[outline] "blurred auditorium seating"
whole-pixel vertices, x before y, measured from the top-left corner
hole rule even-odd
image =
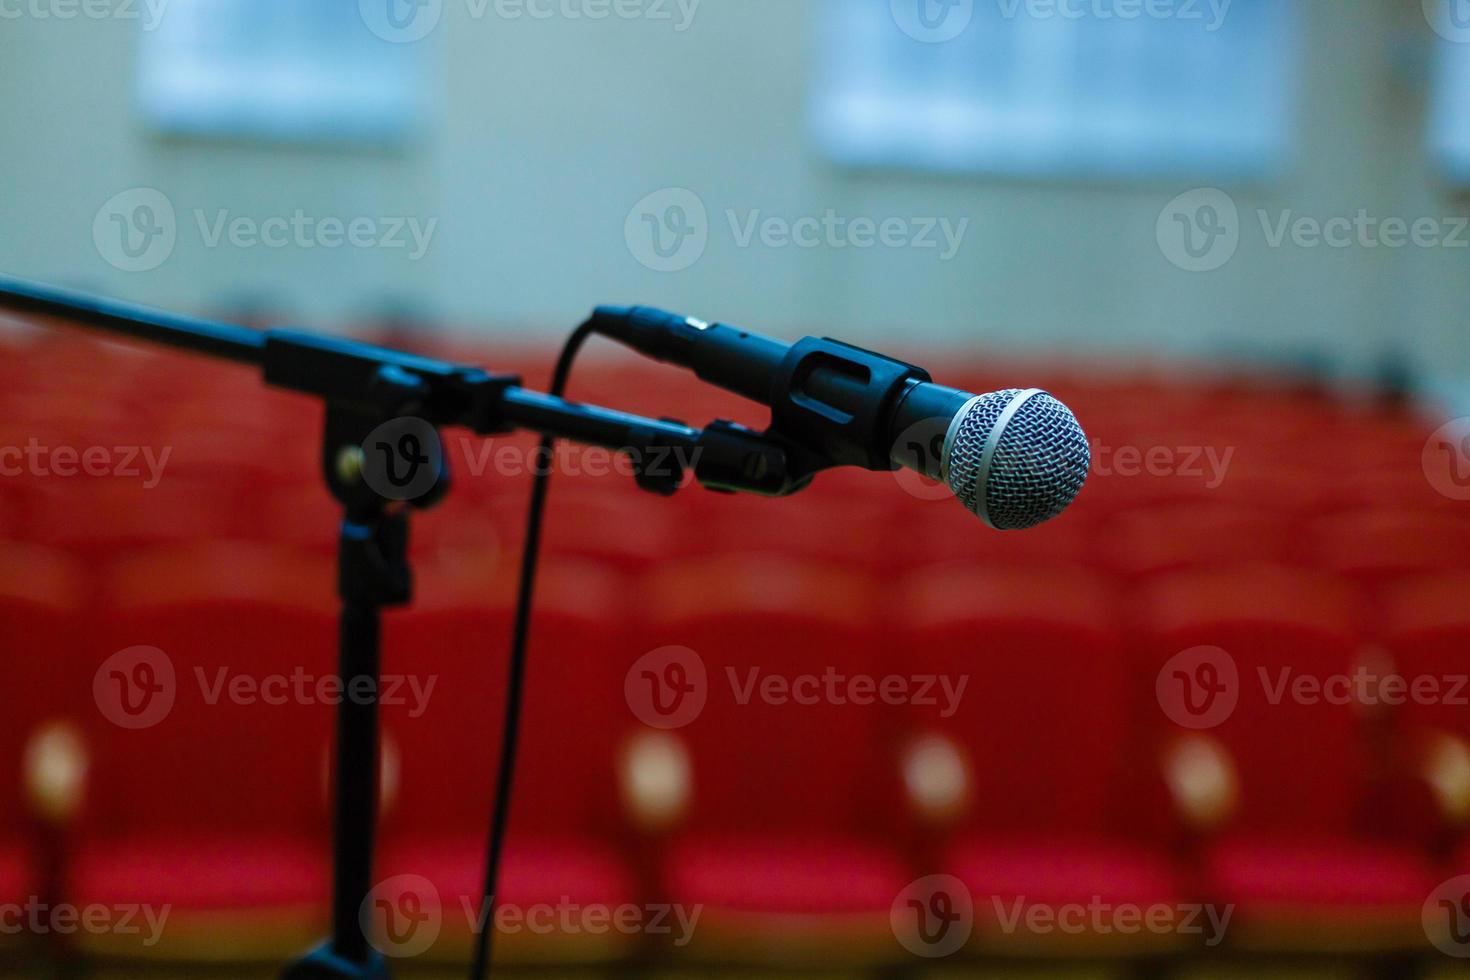
[[[1318,573],[1262,564],[1183,572],[1151,583],[1140,604],[1142,633],[1156,669],[1180,651],[1216,648],[1212,666],[1218,678],[1233,669],[1240,681],[1213,680],[1209,673],[1186,671],[1181,695],[1204,707],[1217,695],[1207,687],[1224,683],[1238,695],[1233,712],[1208,728],[1208,740],[1219,747],[1233,797],[1203,836],[1198,859],[1202,892],[1235,907],[1232,941],[1281,949],[1313,949],[1347,942],[1390,949],[1412,946],[1420,929],[1420,907],[1440,879],[1416,842],[1388,840],[1374,834],[1369,804],[1373,772],[1360,707],[1326,689],[1298,697],[1292,693],[1299,679],[1352,677],[1359,663],[1354,597],[1347,583]],[[1174,737],[1191,737],[1187,727]]]
[[[144,549],[118,558],[106,571],[87,642],[91,650],[128,651],[140,646],[162,651],[109,665],[107,654],[87,660],[99,673],[85,688],[98,702],[83,726],[90,770],[65,880],[68,901],[114,907],[133,901],[172,909],[165,941],[145,949],[131,936],[88,936],[107,955],[223,960],[289,956],[324,927],[319,910],[327,893],[325,762],[332,720],[313,689],[296,687],[295,676],[320,678],[333,673],[336,628],[330,563],[261,543],[202,540],[192,544]],[[162,697],[168,714],[156,722],[147,714]],[[140,709],[137,727],[117,713]],[[263,678],[282,678],[283,686],[266,687]]]
[[[31,896],[56,901],[61,857],[53,828],[73,815],[76,788],[62,785],[51,799],[31,798],[37,774],[28,770],[37,762],[35,749],[48,731],[75,727],[87,713],[85,699],[77,696],[77,674],[86,654],[80,634],[88,589],[85,568],[64,554],[29,544],[10,542],[0,545],[0,620],[3,624],[6,704],[0,714],[0,871],[0,904],[22,907]],[[8,932],[0,938],[0,960],[15,957],[22,939]]]
[[[1401,705],[1396,747],[1402,772],[1429,791],[1434,805],[1425,831],[1435,843],[1434,852],[1452,859],[1453,866],[1462,872],[1470,871],[1470,742],[1470,686],[1465,683],[1467,653],[1470,649],[1470,603],[1465,602],[1470,575],[1462,571],[1402,580],[1389,592],[1384,603],[1382,639],[1391,656],[1394,673],[1406,680],[1401,690],[1387,694]],[[1414,688],[1416,677],[1438,681],[1433,688],[1426,679]]]
[[[723,960],[850,962],[884,961],[893,955],[888,923],[889,906],[907,882],[906,864],[895,846],[893,802],[898,794],[893,734],[878,711],[855,710],[846,693],[831,699],[793,687],[767,699],[759,692],[771,679],[797,675],[821,678],[830,667],[844,675],[877,676],[883,663],[874,583],[858,569],[790,558],[771,553],[696,558],[664,565],[643,581],[639,605],[645,608],[648,647],[694,650],[712,692],[695,718],[675,730],[694,774],[684,810],[664,828],[655,867],[657,895],[686,908],[703,907],[699,936],[688,952]],[[647,690],[648,698],[679,697],[667,675],[659,671]]]
[[[1148,906],[1178,903],[1182,888],[1167,848],[1148,843],[1142,827],[1129,819],[1130,761],[1147,755],[1144,746],[1131,746],[1132,680],[1116,599],[1106,581],[1088,572],[968,566],[949,562],[916,573],[902,583],[891,605],[888,669],[970,678],[960,709],[947,718],[939,708],[911,705],[908,729],[920,743],[942,738],[962,763],[963,793],[947,820],[933,819],[938,847],[926,858],[962,879],[973,894],[990,898],[976,907],[975,941],[980,948],[1011,955],[1026,951],[1078,956],[1080,946],[1096,954],[1144,953],[1170,941],[1169,936],[1033,936],[1006,926],[1005,915],[1101,901]],[[917,758],[906,767],[910,790],[924,777]]]
[[[398,768],[387,800],[380,870],[383,876],[412,875],[430,882],[444,909],[443,930],[430,958],[467,961],[472,939],[466,908],[480,907],[486,837],[502,722],[508,642],[514,615],[514,578],[503,565],[472,555],[425,565],[419,584],[424,599],[411,609],[390,614],[385,624],[383,675],[433,680],[422,696],[406,687],[399,702],[383,705],[383,724]],[[634,901],[639,891],[634,867],[623,857],[628,840],[617,814],[616,754],[633,725],[617,699],[604,694],[619,689],[628,638],[620,609],[624,585],[616,573],[587,561],[547,558],[539,577],[542,600],[529,651],[513,819],[502,872],[501,903],[520,908],[561,902],[612,908]],[[631,936],[583,932],[538,942],[511,935],[497,950],[502,959],[523,961],[596,962],[627,952]]]
[[[557,457],[503,896],[508,903],[702,903],[698,937],[686,948],[613,934],[507,939],[508,959],[589,963],[658,957],[759,963],[826,956],[877,966],[902,956],[888,920],[891,901],[919,875],[954,873],[976,894],[975,955],[1142,956],[1178,952],[1177,936],[1131,945],[1006,935],[979,896],[1022,896],[1030,903],[1214,900],[1238,905],[1227,947],[1351,952],[1424,945],[1418,906],[1439,881],[1470,870],[1470,711],[1446,700],[1380,705],[1272,703],[1258,676],[1350,674],[1367,663],[1408,676],[1463,676],[1470,633],[1470,513],[1432,489],[1419,456],[1437,421],[1314,392],[1180,372],[1181,381],[1051,367],[1035,378],[1074,406],[1100,452],[1088,486],[1071,512],[1035,533],[992,534],[940,489],[906,474],[830,473],[787,502],[728,497],[692,488],[658,499],[583,454]],[[337,514],[317,475],[319,411],[308,401],[261,388],[250,371],[58,333],[37,335],[2,364],[0,446],[169,450],[157,487],[123,474],[62,476],[23,464],[0,475],[0,630],[11,691],[0,717],[0,902],[57,890],[67,902],[168,901],[176,910],[160,957],[274,959],[295,951],[326,926],[328,705],[210,703],[196,676],[330,674],[334,670],[333,557]],[[385,620],[383,671],[435,682],[425,711],[385,704],[384,814],[378,875],[422,875],[445,903],[446,936],[430,956],[462,959],[469,939],[459,903],[478,901],[532,439],[479,440],[447,433],[456,484],[446,502],[413,520],[418,602]],[[731,687],[765,675],[823,674],[829,667],[845,675],[943,674],[967,684],[952,716],[919,705],[738,704]],[[574,396],[700,424],[717,415],[759,424],[761,414],[663,367],[594,358],[573,379]],[[1155,682],[1169,658],[1200,645],[1228,650],[1241,680],[1234,714],[1202,730],[1176,725],[1160,709]],[[165,650],[180,680],[166,721],[132,731],[100,708],[93,682],[109,656],[139,645]],[[711,697],[687,725],[651,729],[630,708],[626,679],[639,658],[671,645],[698,653]],[[75,749],[76,792],[28,793],[28,745]],[[945,379],[986,391],[1026,370],[989,363]],[[550,353],[524,350],[525,375],[544,379]],[[1410,797],[1381,789],[1418,785],[1424,807],[1407,815]],[[140,953],[111,941],[88,950],[111,956]]]

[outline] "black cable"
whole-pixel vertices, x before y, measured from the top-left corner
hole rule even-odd
[[[526,652],[529,636],[542,525],[552,466],[555,438],[543,435],[538,448],[539,464],[535,471],[524,540],[514,627],[511,642],[500,757],[492,819],[489,834],[483,890],[482,921],[477,935],[470,980],[482,980],[489,974],[501,857],[507,828],[519,731]],[[593,321],[588,321],[577,328],[566,341],[556,364],[549,393],[559,398],[564,395],[573,361],[586,340],[594,332]]]

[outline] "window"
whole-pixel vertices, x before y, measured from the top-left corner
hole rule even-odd
[[[1145,0],[823,0],[818,28],[821,49],[812,120],[817,140],[831,158],[847,165],[900,167],[1027,176],[1249,176],[1269,172],[1284,163],[1291,144],[1300,13],[1294,0]]]
[[[1459,43],[1446,39],[1438,42],[1437,49],[1435,85],[1431,103],[1429,135],[1432,155],[1443,171],[1453,180],[1460,183],[1470,183],[1470,43]]]
[[[421,44],[392,44],[370,32],[355,0],[171,0],[164,16],[141,35],[138,82],[141,111],[150,124],[166,132],[295,140],[386,140],[405,136],[419,113]]]

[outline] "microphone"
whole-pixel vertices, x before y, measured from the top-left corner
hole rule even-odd
[[[653,358],[691,369],[699,378],[772,408],[772,431],[817,456],[821,466],[854,465],[879,472],[908,468],[946,485],[969,511],[999,531],[1027,529],[1055,518],[1073,502],[1085,482],[1090,462],[1089,441],[1071,410],[1041,389],[1014,389],[978,395],[934,383],[924,369],[835,340],[808,337],[792,345],[733,327],[644,307],[601,306],[590,319],[593,330]]]

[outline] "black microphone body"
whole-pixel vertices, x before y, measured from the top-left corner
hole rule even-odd
[[[772,408],[774,427],[836,465],[850,465],[887,472],[903,464],[939,480],[942,451],[902,452],[899,437],[916,426],[954,419],[975,395],[934,383],[925,369],[839,341],[810,337],[790,344],[735,327],[694,319],[648,307],[598,307],[593,317],[599,332],[653,358],[688,368],[703,380]]]
[[[925,369],[839,341],[809,336],[790,345],[737,328],[643,307],[598,306],[590,322],[594,330],[656,359],[690,368],[699,378],[770,407],[773,419],[767,434],[790,445],[804,485],[819,469],[850,465],[883,472],[906,467],[945,484],[971,513],[998,530],[1032,528],[1059,515],[1080,493],[1090,465],[1090,448],[1075,415],[1042,389],[1014,389],[978,395],[936,384]]]

